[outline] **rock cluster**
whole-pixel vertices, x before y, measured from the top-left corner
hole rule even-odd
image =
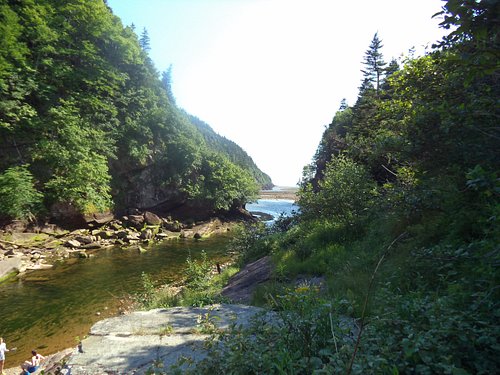
[[[53,226],[48,226],[36,228],[35,232],[22,232],[20,227],[6,229],[0,233],[0,280],[13,273],[21,273],[31,270],[49,268],[54,261],[71,257],[87,257],[92,256],[93,252],[99,249],[112,246],[120,246],[127,249],[146,251],[145,246],[151,243],[172,239],[192,238],[199,239],[218,232],[225,232],[229,230],[230,224],[224,223],[217,219],[199,223],[192,222],[184,223],[167,218],[163,218],[151,212],[146,211],[142,213],[138,212],[116,219],[108,220],[104,223],[95,222],[88,228],[71,231],[62,230]]]

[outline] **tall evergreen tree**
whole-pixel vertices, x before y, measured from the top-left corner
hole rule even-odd
[[[140,47],[147,53],[149,52],[151,48],[150,45],[150,39],[149,34],[146,28],[145,29],[144,27],[139,40]]]
[[[339,110],[342,111],[348,108],[349,107],[347,102],[346,98],[343,98],[341,101],[340,105]]]
[[[386,65],[381,52],[381,48],[383,47],[381,39],[380,40],[377,33],[376,32],[368,49],[365,53],[365,58],[363,62],[366,68],[361,70],[363,73],[364,77],[363,81],[371,82],[371,84],[375,84],[375,88],[378,95],[381,80],[384,73],[384,69]]]

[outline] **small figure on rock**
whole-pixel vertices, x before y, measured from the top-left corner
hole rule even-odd
[[[45,359],[45,357],[38,353],[34,350],[32,350],[32,357],[30,361],[25,361],[22,365],[21,363],[21,367],[23,371],[23,375],[28,375],[37,371],[40,366],[41,362],[41,361]]]

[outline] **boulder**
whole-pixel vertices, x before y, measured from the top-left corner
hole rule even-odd
[[[248,264],[236,274],[230,278],[227,285],[223,289],[221,293],[224,296],[235,302],[242,303],[249,303],[251,300],[253,292],[258,285],[269,280],[271,273],[271,256],[266,256],[256,261]]]
[[[122,229],[123,229],[122,224],[120,221],[115,221],[110,224],[110,228],[116,231],[118,231]]]
[[[138,241],[140,238],[140,234],[136,232],[129,232],[125,238],[125,240],[130,241]]]
[[[112,231],[101,231],[96,235],[98,236],[102,239],[110,239],[115,237],[115,233]]]
[[[156,239],[161,240],[165,239],[169,237],[169,234],[167,233],[163,233],[159,232],[161,233],[157,233],[155,237]]]
[[[5,258],[4,260],[0,261],[0,279],[8,275],[13,272],[19,272],[21,268],[22,262],[21,258],[19,257],[15,257],[11,258]]]
[[[75,248],[79,248],[81,245],[81,244],[78,240],[74,239],[73,239],[65,242],[64,246]]]
[[[128,218],[128,224],[136,228],[142,228],[142,227],[144,223],[144,217],[141,215],[129,215]]]
[[[177,221],[173,222],[165,222],[164,220],[163,224],[163,228],[164,228],[169,231],[174,232],[181,232],[182,228],[182,224]]]
[[[129,234],[129,232],[125,230],[122,230],[116,233],[116,237],[119,239],[125,239]]]
[[[26,230],[28,225],[28,223],[26,221],[22,220],[14,220],[8,224],[4,226],[4,230],[7,232],[22,232]]]
[[[154,213],[147,211],[144,214],[144,218],[145,222],[149,225],[161,225],[162,223],[162,219]]]
[[[99,249],[103,246],[97,242],[92,242],[92,243],[81,246],[82,249]]]
[[[148,229],[143,230],[140,235],[140,239],[144,240],[148,240],[153,238],[153,231],[151,229],[147,228]]]
[[[100,226],[108,223],[114,219],[114,217],[113,213],[109,212],[104,212],[106,213],[96,213],[84,216],[84,219],[87,224],[92,224]]]
[[[10,248],[6,250],[4,254],[6,256],[14,256],[18,254],[15,250],[14,248]]]
[[[89,244],[91,243],[96,239],[92,237],[94,236],[78,236],[74,239],[82,244]]]

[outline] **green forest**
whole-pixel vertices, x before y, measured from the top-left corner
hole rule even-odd
[[[234,241],[233,248],[241,253],[242,265],[270,254],[274,267],[272,280],[257,290],[252,303],[273,309],[283,322],[276,326],[265,321],[254,326],[217,335],[208,356],[191,373],[266,374],[492,374],[500,373],[500,272],[500,192],[499,165],[500,138],[499,1],[450,0],[442,4],[441,25],[449,34],[422,57],[407,57],[402,63],[384,60],[382,37],[376,34],[361,60],[362,79],[357,100],[352,106],[343,101],[325,131],[311,164],[304,168],[298,199],[300,212],[291,217],[283,217],[271,227],[250,227]]]
[[[130,208],[149,209],[167,213],[174,209],[198,210],[208,216],[240,207],[255,197],[259,187],[272,186],[271,180],[239,146],[215,133],[208,125],[176,106],[171,86],[171,68],[160,74],[148,56],[150,42],[146,29],[138,36],[133,26],[124,26],[103,0],[80,1],[40,0],[13,1],[0,0],[0,218],[7,219],[59,218],[63,222],[74,216],[113,211],[119,212]]]

